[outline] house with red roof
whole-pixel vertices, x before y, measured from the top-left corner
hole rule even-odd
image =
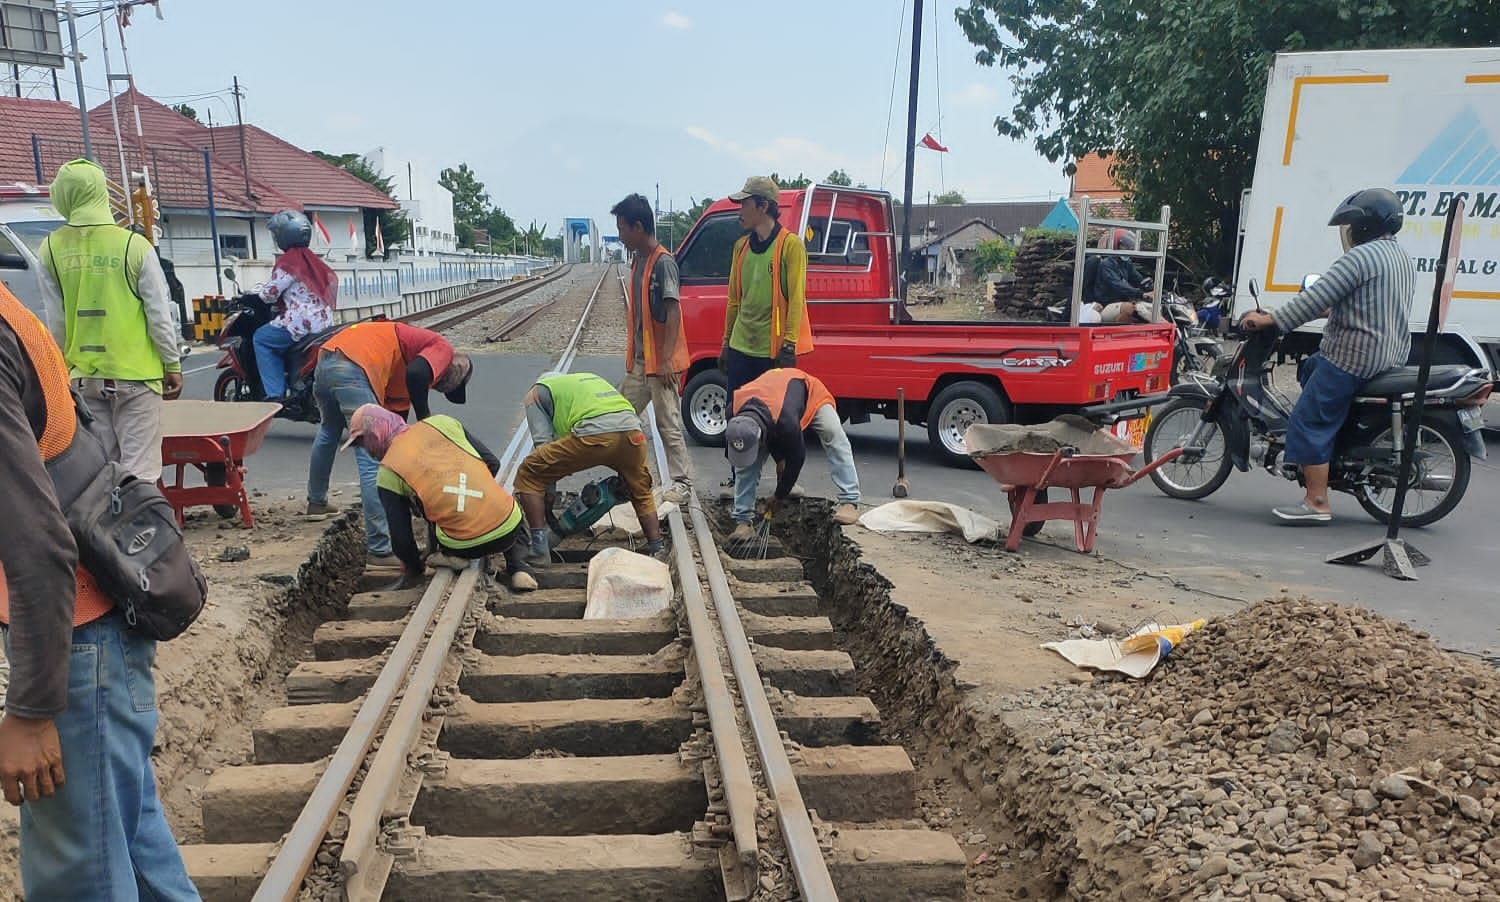
[[[276,249],[265,224],[270,215],[282,209],[300,209],[324,228],[315,231],[312,248],[337,263],[351,263],[364,257],[366,224],[378,211],[398,209],[399,203],[360,179],[254,125],[209,128],[144,95],[126,92],[88,112],[93,155],[116,186],[132,186],[148,173],[160,211],[158,249],[173,262],[190,295],[213,294],[219,289],[218,268],[241,261],[272,261]],[[49,184],[60,164],[85,155],[79,108],[59,101],[0,97],[0,183]],[[135,110],[139,111],[141,136],[134,135]],[[116,115],[123,140],[116,139]]]

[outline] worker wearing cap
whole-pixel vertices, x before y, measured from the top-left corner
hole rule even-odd
[[[548,564],[551,556],[545,505],[545,493],[561,478],[599,466],[614,470],[623,482],[647,540],[647,554],[660,552],[662,542],[646,457],[645,435],[631,402],[599,375],[588,373],[560,374],[546,374],[533,385],[525,399],[525,412],[535,448],[522,462],[515,480],[516,495],[531,530],[531,549],[528,561]]]
[[[449,342],[436,332],[391,321],[367,321],[354,324],[332,336],[323,345],[314,378],[314,395],[322,421],[313,445],[308,484],[308,514],[333,512],[326,495],[340,436],[356,408],[374,403],[403,416],[414,408],[418,420],[430,417],[429,390],[436,389],[452,403],[463,404],[473,364],[465,354],[455,352]],[[392,553],[390,533],[377,490],[378,461],[362,449],[356,449],[368,554],[368,565],[393,568],[398,562]]]
[[[746,232],[734,245],[728,283],[728,294],[720,362],[731,397],[742,386],[774,367],[794,367],[798,357],[813,351],[811,327],[806,311],[805,292],[807,253],[802,238],[779,225],[779,188],[770,177],[750,177],[741,190],[728,197],[741,205],[739,223]]]
[[[834,398],[820,380],[796,368],[778,368],[767,372],[735,392],[732,405],[733,415],[726,428],[726,445],[729,462],[735,470],[734,530],[730,541],[742,541],[750,538],[756,492],[763,462],[768,455],[776,461],[778,479],[771,503],[772,508],[789,497],[804,465],[806,452],[803,432],[810,427],[817,433],[828,457],[832,478],[838,491],[834,520],[843,526],[856,522],[860,491],[850,443],[841,425]]]
[[[497,554],[504,556],[511,589],[530,592],[538,586],[523,558],[529,544],[521,510],[512,496],[495,479],[500,460],[456,419],[443,415],[433,415],[409,426],[402,417],[372,403],[357,408],[350,420],[350,435],[343,448],[356,445],[380,462],[377,478],[378,491],[390,530],[393,551],[402,564],[402,577],[391,589],[409,588],[420,584],[425,568],[410,525],[414,511],[429,523],[428,564],[451,566]]]

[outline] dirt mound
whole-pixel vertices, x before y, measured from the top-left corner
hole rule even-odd
[[[1072,448],[1084,455],[1134,455],[1134,448],[1106,431],[1099,429],[1083,418],[1073,415],[1063,415],[1049,422],[1035,425],[995,424],[977,424],[970,427],[965,437],[967,445],[979,453],[992,454],[1023,452],[1052,454],[1064,448]]]
[[[1408,898],[1427,890],[1474,898],[1500,891],[1500,845],[1495,822],[1500,809],[1500,674],[1451,656],[1408,628],[1363,610],[1305,600],[1282,599],[1253,606],[1194,635],[1146,682],[1100,680],[1092,687],[1060,686],[1027,694],[1015,707],[1030,710],[1043,733],[1023,764],[1006,774],[1015,813],[1051,835],[1040,851],[1045,864],[1069,875],[1070,887],[1118,897],[1273,894],[1287,898]],[[1084,798],[1098,802],[1080,813]]]

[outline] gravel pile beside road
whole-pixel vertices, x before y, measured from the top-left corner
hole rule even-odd
[[[1025,694],[1004,707],[1037,729],[1023,765],[1008,770],[1009,807],[1033,835],[1050,836],[1039,848],[1042,866],[1069,874],[1071,888],[1112,898],[1202,896],[1264,899],[1497,898],[1500,877],[1500,673],[1442,652],[1426,637],[1361,609],[1284,597],[1254,605],[1189,637],[1155,675],[1142,683],[1099,679],[1092,686],[1058,685]]]

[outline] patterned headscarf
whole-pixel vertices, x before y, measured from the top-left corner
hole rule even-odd
[[[342,447],[346,448],[356,443],[378,460],[383,459],[393,439],[409,428],[403,417],[376,404],[365,404],[356,409],[350,419],[350,436]]]

